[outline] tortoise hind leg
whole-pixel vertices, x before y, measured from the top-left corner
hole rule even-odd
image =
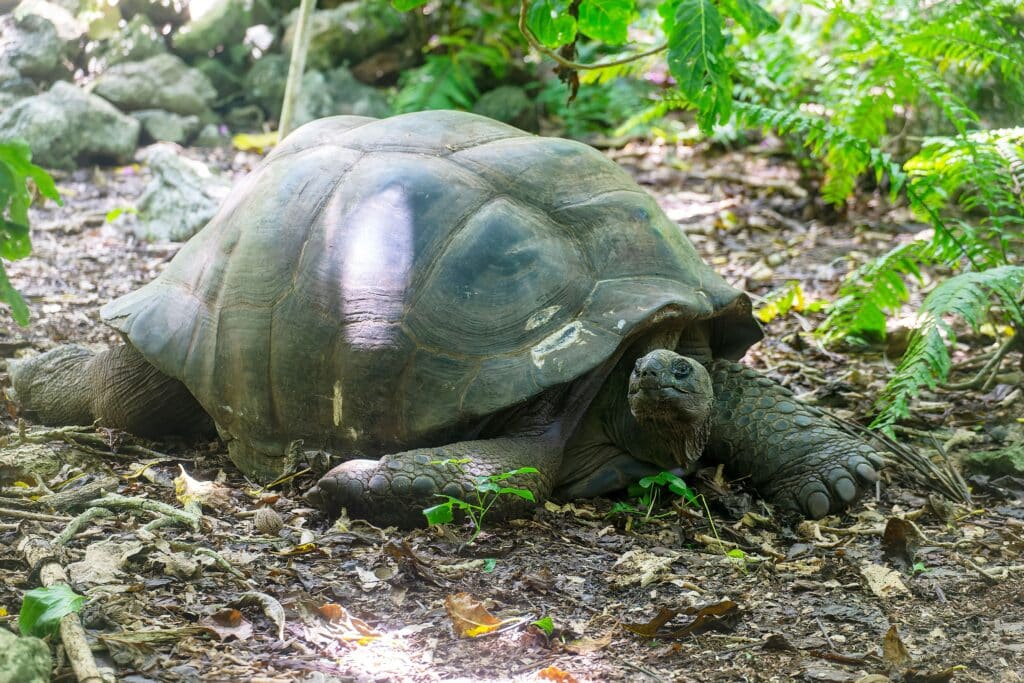
[[[46,424],[89,424],[98,420],[103,426],[117,428],[145,437],[179,434],[188,435],[210,433],[213,423],[182,383],[160,372],[131,346],[123,346],[97,353],[80,346],[63,346],[31,359],[13,364],[10,369],[15,398],[27,415]]]
[[[838,428],[824,413],[797,401],[789,390],[751,369],[730,361],[715,360],[710,367],[715,396],[711,437],[706,450],[710,458],[722,462],[734,475],[747,476],[761,494],[786,507],[798,510],[812,518],[819,518],[847,507],[870,485],[877,481],[877,472],[885,462],[870,445]]]
[[[344,507],[351,517],[365,519],[377,525],[395,525],[406,528],[426,525],[423,509],[444,501],[438,495],[449,495],[475,504],[478,500],[478,483],[480,478],[505,473],[524,467],[534,467],[539,471],[535,474],[517,475],[500,485],[527,488],[534,494],[535,503],[513,495],[499,495],[486,515],[489,520],[524,514],[550,495],[562,460],[562,446],[557,440],[541,436],[511,437],[459,442],[440,447],[418,449],[387,455],[378,460],[349,460],[330,470],[305,497],[312,503],[334,516]]]

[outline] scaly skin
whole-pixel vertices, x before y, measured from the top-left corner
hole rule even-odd
[[[751,369],[730,361],[715,360],[710,367],[716,399],[711,434],[706,456],[724,464],[731,473],[747,477],[759,493],[784,507],[799,510],[813,519],[845,508],[877,480],[876,470],[883,466],[884,460],[871,446],[835,427],[824,413],[797,401],[789,390]]]
[[[366,519],[376,524],[406,527],[424,526],[427,522],[422,510],[445,501],[438,494],[449,495],[471,503],[477,503],[476,481],[478,477],[494,475],[529,466],[539,469],[538,474],[518,476],[501,484],[529,488],[538,502],[545,500],[552,490],[561,458],[561,446],[556,439],[541,436],[467,441],[434,448],[424,448],[387,455],[378,460],[348,460],[328,472],[306,496],[307,500],[332,514],[345,507],[351,517]],[[498,496],[487,516],[489,520],[527,514],[536,504],[512,495]]]

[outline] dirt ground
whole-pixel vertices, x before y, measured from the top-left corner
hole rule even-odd
[[[469,529],[458,526],[403,532],[343,519],[334,525],[302,502],[301,494],[316,478],[307,472],[266,490],[247,481],[230,465],[220,444],[146,443],[102,430],[59,434],[32,427],[20,437],[16,408],[9,401],[0,413],[0,448],[41,440],[58,453],[64,467],[43,477],[45,485],[0,478],[0,616],[12,628],[25,591],[39,586],[39,576],[18,551],[25,536],[53,540],[84,507],[44,496],[96,486],[136,501],[106,504],[113,514],[86,522],[54,557],[66,568],[74,588],[90,599],[80,614],[98,662],[122,681],[837,681],[1021,681],[1024,667],[1024,481],[974,476],[972,506],[945,503],[900,469],[888,470],[880,490],[843,515],[812,523],[785,518],[709,470],[689,483],[707,497],[707,508],[660,499],[650,512],[628,497],[540,507],[532,518],[490,526],[468,547]],[[901,209],[888,210],[868,192],[843,216],[806,197],[793,164],[772,155],[770,145],[742,152],[632,145],[609,153],[647,187],[727,280],[761,298],[796,279],[807,301],[829,298],[851,265],[922,229]],[[30,303],[34,319],[26,330],[0,322],[0,390],[9,386],[4,361],[69,342],[103,345],[117,340],[97,319],[100,305],[154,278],[180,245],[148,244],[124,235],[130,212],[108,223],[109,210],[133,206],[148,179],[146,168],[87,169],[57,178],[66,205],[33,210],[33,257],[9,266],[13,282]],[[806,311],[778,317],[767,325],[768,338],[744,359],[812,402],[863,423],[893,361],[885,349],[851,352],[823,349],[810,333],[822,314]],[[951,455],[1022,441],[1020,388],[1001,384],[988,394],[926,392],[910,424],[922,449],[944,444]],[[451,612],[482,624],[488,618],[459,605],[463,592],[481,602],[499,624],[477,637],[456,636]],[[259,161],[252,152],[188,153],[237,178]],[[188,490],[204,502],[201,515],[191,516],[176,495],[173,481],[184,469],[195,481]],[[986,349],[982,338],[964,340],[958,361]],[[164,502],[180,515],[141,509],[139,500]],[[72,679],[65,660],[57,659],[55,681]],[[176,524],[144,528],[156,518]]]

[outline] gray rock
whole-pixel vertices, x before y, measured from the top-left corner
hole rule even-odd
[[[517,127],[528,132],[539,132],[539,114],[537,105],[522,88],[516,86],[504,85],[484,93],[473,106],[473,112]]]
[[[85,23],[77,18],[74,12],[59,4],[45,0],[22,0],[14,10],[13,15],[19,20],[28,15],[37,15],[45,18],[53,24],[59,38],[64,44],[65,55],[71,58],[77,57],[79,53],[79,47],[80,39],[87,33],[87,27]]]
[[[191,57],[208,56],[223,46],[233,46],[241,43],[245,37],[247,28],[253,25],[268,22],[273,13],[264,0],[215,0],[206,13],[182,26],[173,36],[172,43],[174,51],[184,56]]]
[[[154,174],[154,178],[145,190],[138,203],[139,221],[135,230],[144,239],[181,241],[189,239],[209,221],[230,189],[230,182],[211,173],[204,164],[182,157],[172,145],[160,144],[149,147],[141,155]]]
[[[20,100],[0,114],[0,140],[24,138],[33,149],[33,161],[41,166],[53,168],[70,168],[77,162],[97,161],[106,162],[124,162],[131,158],[137,143],[140,126],[136,120],[124,115],[102,98],[88,94],[70,83],[57,81],[47,93]]]
[[[66,72],[61,61],[63,45],[52,22],[41,15],[26,13],[19,18],[9,15],[0,18],[0,55],[23,76],[42,81],[52,80]]]
[[[166,52],[166,47],[163,38],[147,17],[141,14],[137,14],[113,37],[109,41],[104,41],[96,56],[101,61],[105,68],[123,62],[138,62]]]
[[[342,66],[326,73],[316,70],[309,70],[304,74],[299,99],[296,106],[295,124],[299,125],[315,119],[338,114],[351,114],[378,117],[387,116],[390,112],[386,98],[377,90],[358,81],[348,68]],[[277,119],[280,115],[288,69],[289,59],[281,55],[268,55],[254,64],[245,77],[245,90],[250,100],[261,107],[270,119]]]
[[[246,105],[229,109],[224,116],[225,123],[229,126],[232,131],[245,131],[256,130],[260,128],[266,119],[261,108],[255,105]]]
[[[49,648],[42,640],[32,637],[19,637],[5,628],[0,628],[0,683],[49,683],[52,665]]]
[[[139,16],[143,16],[147,18],[155,25],[171,24],[177,26],[185,23],[188,19],[188,0],[120,0],[119,7],[124,18],[129,19]]]
[[[37,475],[43,479],[48,480],[59,472],[64,463],[62,456],[48,446],[40,444],[24,443],[17,445],[0,448],[0,484],[7,486],[17,481],[32,481],[32,475]],[[9,361],[8,369],[10,368],[13,361]]]
[[[319,70],[328,70],[345,62],[355,63],[400,40],[407,32],[406,16],[393,8],[388,0],[364,0],[342,4],[337,7],[313,12],[307,68]],[[283,53],[290,54],[295,32],[295,22],[298,10],[294,10],[285,20],[287,27],[283,43]]]
[[[182,145],[187,144],[198,131],[201,124],[199,117],[195,115],[185,116],[164,111],[155,110],[141,110],[132,113],[132,117],[139,121],[142,127],[142,137],[144,143],[153,142],[170,142]]]
[[[160,109],[179,114],[205,114],[216,98],[217,92],[207,78],[199,71],[189,67],[179,58],[170,54],[160,54],[140,62],[123,63],[114,66],[95,81],[94,92],[125,110]]]
[[[216,58],[200,58],[193,63],[194,67],[204,74],[214,87],[217,93],[217,102],[224,102],[240,96],[243,89],[243,79],[220,59]]]
[[[229,146],[231,143],[231,138],[226,132],[222,132],[221,127],[216,124],[206,124],[200,131],[192,143],[194,146],[210,148]]]
[[[271,54],[263,57],[255,62],[245,75],[243,83],[247,99],[262,108],[269,118],[275,119],[279,117],[288,72],[289,58],[283,55]]]
[[[343,114],[375,117],[379,118],[388,116],[391,112],[386,99],[379,91],[358,81],[347,67],[340,67],[326,74],[316,71],[311,71],[304,74],[299,100],[296,105],[295,124],[300,125],[318,118]]]

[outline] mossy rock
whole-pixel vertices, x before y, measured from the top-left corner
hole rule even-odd
[[[962,463],[963,468],[971,473],[995,476],[1011,475],[1013,476],[1024,477],[1024,445],[1016,444],[1004,449],[989,451],[976,451],[963,456]]]

